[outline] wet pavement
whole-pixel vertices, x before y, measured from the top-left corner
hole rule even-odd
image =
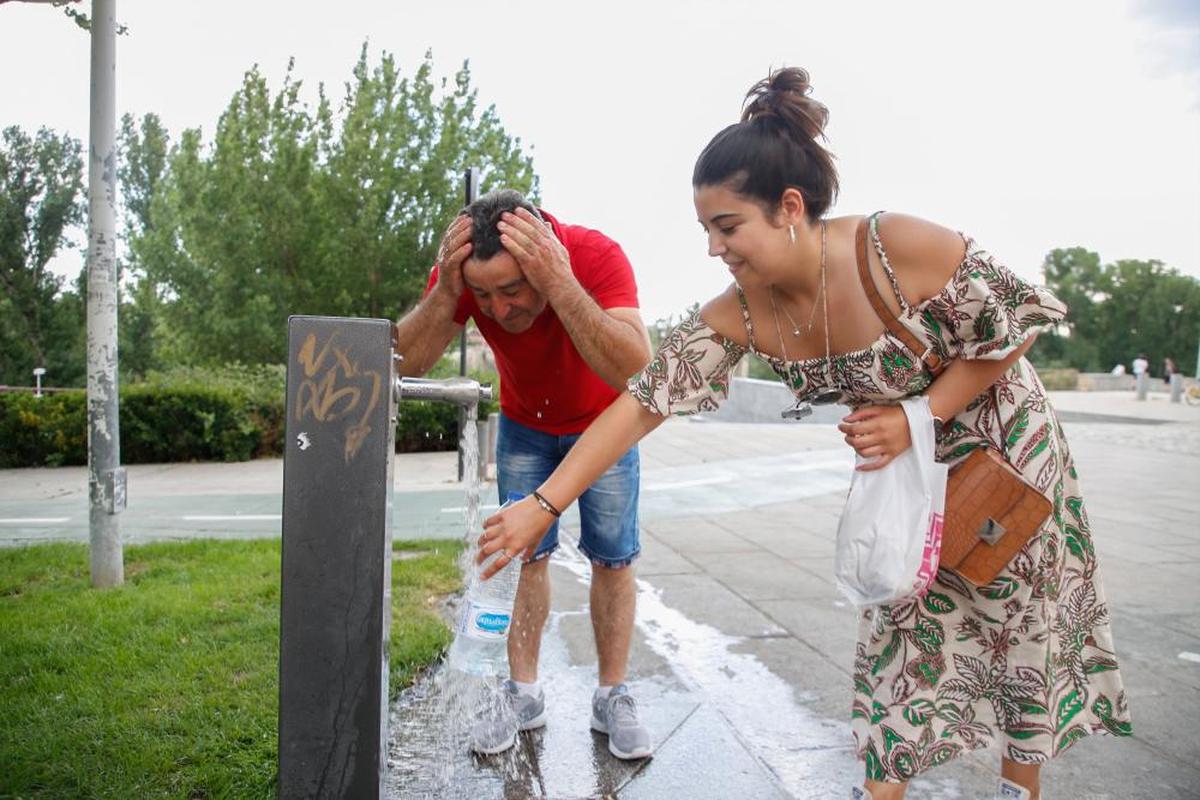
[[[832,425],[746,425],[672,419],[643,444],[642,556],[637,564],[639,586],[637,626],[630,658],[630,684],[657,745],[652,759],[622,763],[608,754],[603,737],[588,730],[589,700],[597,678],[587,602],[588,565],[571,544],[572,518],[551,567],[553,606],[543,645],[541,679],[547,695],[548,726],[520,737],[519,747],[499,757],[471,757],[462,738],[428,746],[444,700],[437,697],[437,675],[429,675],[393,707],[391,793],[395,798],[845,798],[863,770],[853,757],[847,720],[856,615],[832,586],[833,540],[851,460]],[[1135,401],[1127,395],[1055,394],[1078,465],[1113,614],[1113,628],[1134,719],[1135,737],[1085,740],[1043,771],[1045,800],[1198,797],[1200,748],[1192,732],[1200,695],[1200,408]],[[245,465],[183,465],[131,468],[129,520],[139,505],[158,503],[159,519],[135,530],[171,535],[278,535],[278,521],[236,519],[278,510],[278,478],[271,461]],[[456,535],[461,527],[462,490],[451,482],[454,454],[397,457],[397,535]],[[0,471],[0,539],[81,538],[69,523],[4,523],[15,507],[26,518],[69,518],[75,498],[71,470]],[[912,783],[911,798],[991,798],[999,754],[984,751],[939,768]],[[168,522],[184,514],[226,518],[200,522],[193,532]]]

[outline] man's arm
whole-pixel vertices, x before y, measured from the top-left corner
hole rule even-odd
[[[621,308],[601,309],[576,281],[573,280],[548,298],[576,348],[589,366],[609,385],[618,391],[624,391],[628,379],[643,368],[651,359],[651,343],[638,308]]]
[[[435,288],[415,307],[399,321],[393,325],[392,334],[393,351],[404,357],[397,365],[397,376],[420,376],[429,371],[438,361],[451,341],[464,328],[453,319],[457,304],[457,298],[453,298]]]
[[[397,366],[397,374],[401,376],[419,376],[425,373],[435,365],[452,339],[461,331],[463,326],[454,320],[458,302],[464,288],[461,267],[471,250],[471,226],[469,218],[460,215],[450,226],[443,238],[438,255],[438,276],[435,285],[414,309],[392,326],[392,350],[404,357]]]
[[[514,256],[533,288],[546,297],[583,359],[606,383],[619,391],[624,391],[626,380],[645,366],[651,358],[650,339],[637,308],[602,309],[579,283],[571,269],[569,256],[565,248],[548,227],[523,208],[514,213],[505,213],[499,225],[502,245]]]

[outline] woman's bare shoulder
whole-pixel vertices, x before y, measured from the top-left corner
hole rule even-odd
[[[907,298],[922,302],[938,294],[949,281],[965,257],[966,245],[961,234],[949,228],[915,216],[890,212],[879,216],[878,231],[890,264]]]
[[[735,284],[731,283],[725,290],[705,303],[700,310],[701,317],[706,324],[722,336],[744,347],[749,345],[745,323]]]

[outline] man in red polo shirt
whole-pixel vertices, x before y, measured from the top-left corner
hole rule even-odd
[[[502,190],[484,195],[462,212],[445,233],[423,300],[394,327],[401,375],[422,375],[431,368],[470,318],[494,352],[501,379],[501,415],[497,449],[498,490],[502,501],[512,492],[529,496],[548,477],[589,424],[624,390],[626,380],[650,360],[650,343],[638,309],[637,288],[629,262],[618,244],[597,231],[563,223],[535,208],[514,190]],[[579,498],[580,550],[593,562],[590,605],[599,663],[599,685],[592,699],[592,728],[608,735],[610,751],[619,758],[642,758],[651,752],[650,738],[624,680],[634,619],[636,589],[631,564],[639,553],[638,528],[639,457],[636,446]],[[473,729],[473,749],[483,753],[500,753],[515,744],[516,732],[544,725],[544,695],[538,683],[538,654],[550,602],[547,558],[559,544],[557,519],[523,566],[507,645],[511,677],[504,687],[516,711],[514,720],[482,721]],[[544,503],[545,514],[557,517],[559,510]]]

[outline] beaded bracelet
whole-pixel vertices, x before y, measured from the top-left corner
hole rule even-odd
[[[561,517],[561,512],[542,495],[538,491],[534,490],[532,495],[536,501],[543,509],[557,518]]]

